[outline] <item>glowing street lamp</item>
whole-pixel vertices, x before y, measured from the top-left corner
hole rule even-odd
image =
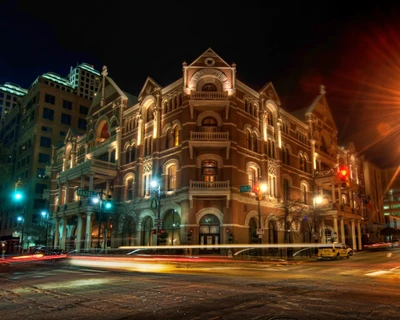
[[[262,182],[263,181],[259,181],[254,187],[254,192],[256,193],[256,197],[258,201],[258,230],[257,235],[258,233],[259,243],[263,242],[262,241],[262,235],[263,235],[261,223],[261,210],[260,203],[263,198],[263,193],[264,195],[267,190],[267,184]]]
[[[161,224],[161,217],[160,219],[161,214],[160,210],[161,194],[160,183],[156,180],[152,180],[151,182],[151,186],[156,194],[157,194],[157,209],[158,209],[156,225],[157,235],[156,233],[157,239],[157,247],[159,244],[159,236]]]

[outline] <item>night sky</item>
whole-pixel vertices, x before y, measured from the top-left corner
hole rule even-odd
[[[257,91],[268,82],[273,82],[285,110],[290,111],[309,106],[319,93],[319,85],[325,85],[329,105],[334,115],[339,132],[339,140],[343,145],[350,140],[355,141],[358,150],[367,152],[368,156],[382,166],[400,165],[400,135],[398,129],[400,114],[400,6],[394,1],[220,1],[116,1],[6,1],[0,3],[1,20],[0,83],[12,82],[28,88],[38,75],[51,71],[66,77],[70,67],[82,62],[91,63],[98,71],[106,64],[109,74],[124,91],[138,95],[148,75],[164,87],[182,76],[182,61],[190,63],[210,47],[229,64],[237,63],[237,78]]]

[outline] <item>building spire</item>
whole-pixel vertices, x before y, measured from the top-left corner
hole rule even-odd
[[[101,73],[103,77],[102,86],[102,93],[100,102],[100,106],[102,107],[104,106],[105,96],[105,81],[107,74],[108,76],[108,71],[106,66],[104,65]]]
[[[325,95],[326,94],[325,87],[324,85],[320,85],[320,93],[321,95]]]

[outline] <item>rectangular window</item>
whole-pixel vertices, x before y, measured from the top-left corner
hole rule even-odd
[[[39,163],[47,163],[45,164],[49,163],[50,159],[50,155],[42,153],[39,153],[38,160]]]
[[[47,184],[36,183],[35,188],[35,193],[39,194],[43,194],[44,190],[47,188]]]
[[[43,147],[50,148],[51,146],[51,138],[42,136],[40,138],[40,146]]]
[[[78,123],[78,128],[86,130],[87,125],[87,121],[84,119],[79,118]]]
[[[60,131],[60,136],[66,136],[66,132],[64,131]]]
[[[53,109],[45,108],[43,110],[43,119],[52,120],[54,119],[54,111]]]
[[[71,123],[71,115],[66,114],[62,113],[61,118],[61,123],[63,124],[70,125]]]
[[[84,106],[80,105],[80,111],[79,109],[80,114],[87,115],[88,113],[88,108]]]
[[[45,94],[45,102],[53,105],[55,104],[55,96],[49,94]]]
[[[63,108],[65,109],[72,110],[72,102],[67,100],[63,100]]]

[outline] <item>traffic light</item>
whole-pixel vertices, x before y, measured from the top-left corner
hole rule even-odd
[[[258,183],[254,185],[253,190],[253,191],[256,195],[256,199],[260,201],[261,201],[263,197],[261,187],[259,183]]]
[[[348,187],[350,184],[349,175],[349,171],[347,167],[343,166],[342,165],[339,169],[338,175],[341,183],[342,188],[343,187]]]
[[[156,230],[154,229],[152,229],[151,232],[152,235],[155,235],[156,234]]]
[[[112,201],[109,200],[105,201],[104,206],[104,207],[106,210],[110,210],[113,206],[113,205]]]
[[[161,229],[160,232],[162,234],[164,234],[165,233],[165,229]]]
[[[190,229],[188,232],[187,237],[187,241],[189,244],[192,240],[193,229]]]

